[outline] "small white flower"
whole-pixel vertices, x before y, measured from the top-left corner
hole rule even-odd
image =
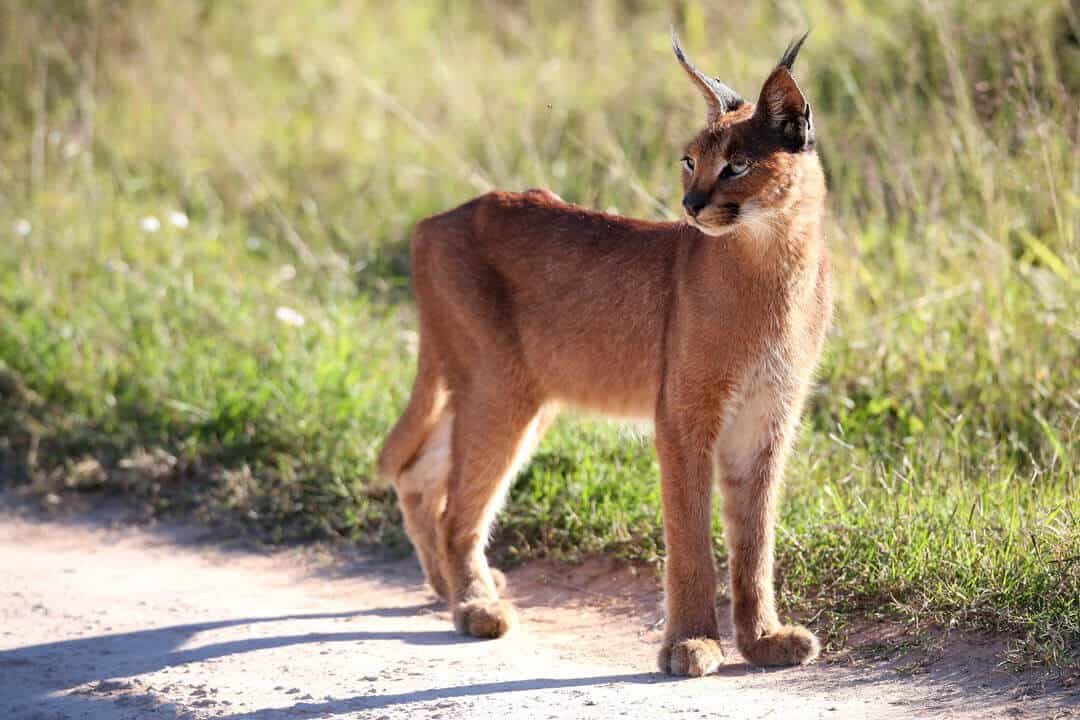
[[[305,319],[300,313],[293,309],[285,306],[281,306],[276,309],[276,318],[281,322],[295,327],[299,327],[305,325]]]
[[[174,226],[181,229],[189,227],[189,218],[184,212],[175,210],[168,213],[168,221]]]
[[[32,230],[32,226],[29,220],[23,218],[19,218],[14,222],[13,227],[15,233],[20,236],[25,237],[29,235]]]
[[[146,216],[141,219],[139,223],[140,228],[145,232],[150,233],[155,233],[160,229],[161,225],[160,221],[155,216]]]
[[[276,280],[279,282],[283,282],[291,280],[296,277],[296,270],[294,266],[290,264],[282,265],[276,274]]]

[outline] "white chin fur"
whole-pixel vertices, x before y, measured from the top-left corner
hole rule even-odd
[[[714,227],[706,226],[696,221],[696,219],[687,216],[687,222],[691,225],[705,234],[714,237],[719,237],[727,234],[731,232],[735,229],[736,225],[735,223],[718,227]]]

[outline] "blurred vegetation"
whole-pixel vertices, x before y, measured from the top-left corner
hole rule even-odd
[[[0,10],[0,479],[41,492],[114,489],[144,498],[160,511],[181,511],[278,539],[332,535],[402,545],[392,493],[371,480],[372,461],[410,388],[416,338],[408,291],[407,236],[413,222],[489,188],[547,186],[573,202],[644,217],[675,218],[681,148],[703,120],[703,106],[671,57],[667,29],[675,21],[695,62],[751,97],[789,39],[808,26],[814,29],[795,71],[815,110],[831,191],[830,235],[838,303],[836,325],[789,478],[779,549],[783,604],[826,631],[850,617],[881,617],[1014,632],[1020,658],[1063,664],[1080,656],[1080,40],[1078,6],[1064,0],[928,0],[763,2],[739,9],[684,2],[331,2],[327,0],[7,0]],[[656,463],[648,440],[594,420],[567,419],[559,424],[513,489],[492,549],[502,560],[601,551],[650,560],[662,555]]]

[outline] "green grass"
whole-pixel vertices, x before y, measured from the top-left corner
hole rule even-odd
[[[392,493],[370,477],[377,447],[405,401],[414,368],[415,326],[408,290],[407,235],[414,221],[492,187],[548,186],[571,201],[645,217],[674,217],[681,145],[701,124],[704,109],[669,53],[666,28],[674,19],[695,62],[751,96],[791,36],[814,26],[796,72],[814,107],[829,184],[838,317],[788,480],[779,544],[782,604],[826,628],[853,618],[878,617],[1013,633],[1036,661],[1076,663],[1080,646],[1080,21],[1069,2],[904,0],[757,4],[754,10],[704,10],[697,4],[595,2],[579,9],[542,3],[210,2],[18,0],[0,7],[0,478],[41,491],[115,489],[144,498],[161,512],[176,511],[279,539],[332,535],[402,545]],[[561,420],[513,489],[493,545],[503,559],[604,552],[648,560],[662,556],[657,469],[649,439],[596,420]],[[279,320],[281,307],[303,316],[302,326]],[[183,211],[188,226],[174,226],[169,213]]]

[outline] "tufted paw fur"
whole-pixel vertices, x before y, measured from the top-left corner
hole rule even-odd
[[[455,627],[461,633],[479,638],[498,638],[509,632],[517,623],[517,612],[508,601],[502,600],[480,599],[465,602],[456,606],[453,611],[453,619]]]
[[[713,639],[701,637],[681,640],[673,643],[665,643],[660,652],[659,665],[661,671],[673,675],[698,677],[716,672],[725,658],[718,642]]]
[[[441,572],[437,570],[424,568],[427,582],[430,587],[441,599],[448,600],[450,596],[449,587]],[[490,570],[496,593],[500,596],[504,594],[507,583],[505,575],[502,571],[492,567]]]
[[[738,642],[739,650],[746,660],[754,665],[769,666],[802,665],[810,662],[817,658],[820,651],[819,641],[814,634],[801,625],[785,625],[761,637],[748,641],[740,638]]]

